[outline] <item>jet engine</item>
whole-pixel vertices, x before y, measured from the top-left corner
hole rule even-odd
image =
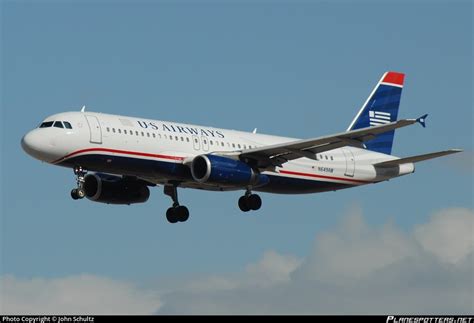
[[[239,160],[235,160],[230,158],[214,155],[199,155],[194,158],[191,165],[191,172],[194,180],[201,183],[220,184],[231,186],[245,186],[249,185],[256,186],[261,186],[266,184],[270,181],[268,177],[255,171],[247,164]]]
[[[127,204],[142,203],[148,200],[150,193],[149,189],[144,181],[130,178],[125,178],[104,174],[97,173],[85,175],[83,188],[85,192],[86,197],[92,201],[110,204]]]

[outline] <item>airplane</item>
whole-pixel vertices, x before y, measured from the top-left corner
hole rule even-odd
[[[163,185],[165,194],[172,198],[172,206],[166,210],[166,218],[170,223],[185,222],[189,217],[189,210],[178,202],[178,187],[216,191],[244,190],[245,194],[238,199],[238,206],[242,212],[261,209],[262,200],[255,192],[262,192],[286,194],[315,193],[350,188],[384,181],[415,172],[414,163],[463,151],[455,149],[402,158],[391,155],[395,129],[418,123],[425,127],[426,115],[413,119],[397,119],[405,74],[391,71],[383,75],[345,132],[308,139],[298,139],[261,134],[255,129],[252,133],[211,127],[85,111],[85,106],[80,111],[59,113],[48,117],[36,128],[27,133],[21,140],[22,147],[27,154],[46,163],[73,169],[77,185],[71,192],[71,197],[75,200],[86,197],[92,201],[113,204],[129,204],[146,202],[150,194],[149,187]]]

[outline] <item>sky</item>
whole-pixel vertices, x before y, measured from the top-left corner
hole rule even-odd
[[[1,0],[1,50],[0,313],[178,314],[229,313],[304,314],[472,313],[474,309],[473,110],[473,5],[471,1],[334,1],[13,1]],[[383,73],[390,70],[407,73],[398,117],[413,118],[428,113],[427,129],[416,125],[397,130],[392,154],[402,157],[451,148],[464,148],[464,153],[418,164],[414,174],[375,185],[313,195],[261,195],[264,204],[259,212],[241,213],[236,203],[242,192],[217,193],[180,189],[180,201],[191,210],[190,220],[177,226],[168,224],[164,215],[171,202],[159,187],[153,190],[148,203],[129,206],[110,206],[85,200],[73,201],[68,194],[76,183],[72,170],[50,166],[29,157],[20,147],[21,137],[48,116],[63,111],[78,111],[85,104],[86,110],[250,131],[300,138],[315,137],[344,131]]]

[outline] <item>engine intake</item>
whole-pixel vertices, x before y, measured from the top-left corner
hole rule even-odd
[[[222,184],[230,186],[243,186],[247,185],[260,186],[267,184],[270,179],[266,176],[254,171],[249,165],[241,161],[215,155],[199,155],[194,158],[191,167],[191,172],[194,180],[201,183]]]
[[[87,198],[93,201],[110,204],[127,204],[142,203],[148,200],[150,193],[149,189],[143,181],[110,175],[96,173],[86,175],[83,187]]]

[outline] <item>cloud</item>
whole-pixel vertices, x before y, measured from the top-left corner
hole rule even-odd
[[[420,314],[472,313],[474,309],[474,248],[473,237],[474,213],[469,209],[454,208],[440,211],[431,217],[430,221],[417,227],[410,233],[403,232],[390,223],[374,228],[366,224],[360,211],[356,209],[346,216],[338,227],[331,231],[319,234],[309,255],[301,260],[290,255],[282,255],[275,252],[267,253],[255,264],[248,265],[247,270],[239,275],[218,275],[197,279],[163,295],[163,305],[158,312],[164,314],[218,314],[222,313],[247,314],[385,314],[389,313]],[[200,284],[207,287],[203,289],[190,288]]]
[[[199,277],[167,279],[167,284],[157,283],[145,290],[132,285],[93,276],[79,276],[62,279],[40,280],[21,280],[10,276],[2,278],[5,289],[2,311],[10,313],[99,313],[218,314],[314,314],[382,314],[393,313],[416,314],[469,314],[474,310],[474,213],[471,209],[451,208],[434,213],[428,222],[415,227],[412,232],[404,232],[391,223],[378,227],[369,226],[365,221],[360,210],[355,209],[333,230],[317,235],[312,250],[304,259],[275,251],[266,251],[260,260],[246,266],[244,271],[231,274],[216,274]]]
[[[442,261],[450,263],[456,263],[463,260],[469,253],[473,251],[474,241],[474,226],[472,212],[466,209],[458,208],[438,212],[434,215],[429,223],[422,225],[415,229],[415,236],[425,250],[433,254]]]
[[[356,213],[347,216],[339,228],[332,232],[324,233],[317,237],[313,250],[299,271],[299,275],[304,275],[307,280],[317,280],[335,283],[346,283],[347,280],[351,281],[355,279],[363,278],[378,270],[391,265],[403,259],[416,256],[417,251],[412,240],[394,227],[388,224],[381,228],[371,228],[366,225],[361,214]]]
[[[21,279],[10,276],[1,277],[0,284],[2,288],[0,303],[0,312],[6,314],[133,314],[153,313],[159,308],[160,302],[156,293],[138,289],[131,284],[91,275],[79,275],[55,279]]]

